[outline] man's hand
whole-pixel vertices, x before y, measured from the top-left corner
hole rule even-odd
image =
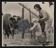
[[[28,30],[32,31],[36,28],[37,24],[35,24]]]
[[[45,20],[43,19],[39,19],[39,22],[43,22]]]
[[[31,31],[34,29],[32,28],[28,29]]]

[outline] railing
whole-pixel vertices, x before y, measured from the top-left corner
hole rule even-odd
[[[20,5],[29,11],[34,15],[37,17],[39,17],[37,15],[25,6],[21,3],[18,4]]]

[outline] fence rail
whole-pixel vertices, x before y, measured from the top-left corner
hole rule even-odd
[[[28,8],[21,3],[18,4],[20,5],[26,9],[38,18],[39,18],[37,15]]]

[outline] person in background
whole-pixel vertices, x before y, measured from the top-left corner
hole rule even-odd
[[[46,43],[50,43],[49,42],[47,35],[48,36],[46,33],[45,28],[45,22],[47,22],[50,18],[49,14],[44,10],[43,10],[39,4],[35,4],[34,7],[35,10],[39,12],[39,21],[38,21],[41,27],[42,32],[46,39]]]

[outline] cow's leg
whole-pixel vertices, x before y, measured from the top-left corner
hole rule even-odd
[[[25,31],[23,29],[22,38],[23,40],[24,38]]]
[[[7,36],[9,40],[9,35],[10,35],[9,31],[7,31]]]
[[[7,26],[5,29],[5,34],[9,39],[9,34]]]
[[[14,28],[12,31],[12,39],[14,39]]]
[[[31,39],[33,36],[32,31],[31,33]]]
[[[4,36],[6,40],[6,36],[7,36],[5,31]]]
[[[6,35],[8,38],[9,40],[9,35],[8,31],[6,31]]]
[[[7,36],[9,40],[9,34],[7,32]]]
[[[35,36],[35,32],[33,32],[33,37],[35,40],[36,34]]]
[[[8,38],[9,38],[10,32],[10,28],[8,24],[6,27],[6,33]]]

